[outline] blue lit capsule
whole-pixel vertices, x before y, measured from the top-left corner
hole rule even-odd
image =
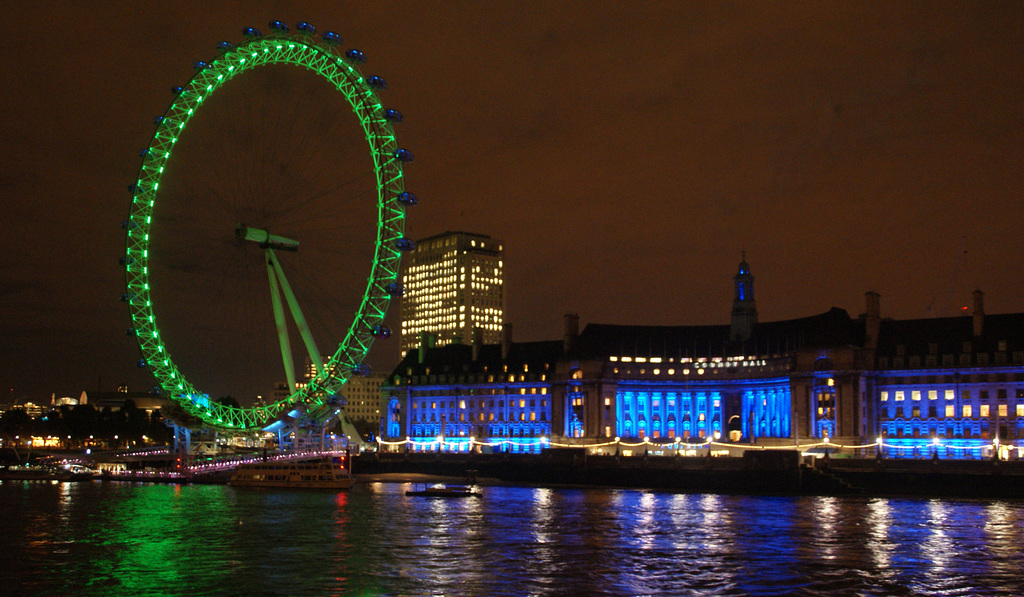
[[[389,296],[394,297],[401,297],[404,293],[404,288],[401,284],[397,283],[391,283],[385,286],[385,291]]]
[[[366,62],[366,58],[365,54],[361,51],[356,49],[351,49],[346,52],[346,56],[351,59],[360,62]]]
[[[209,64],[203,61],[197,61],[193,63],[193,68],[196,70],[202,70],[208,68]]]
[[[366,80],[370,86],[377,89],[386,89],[387,85],[385,80],[381,77],[375,75],[370,77]]]
[[[176,86],[171,89],[172,94],[176,95],[180,95],[183,91],[183,87],[181,86]]]
[[[393,157],[403,162],[410,162],[414,159],[412,154],[408,149],[401,148],[396,150]]]
[[[418,200],[415,194],[408,192],[404,191],[396,196],[396,200],[400,203],[407,206],[417,205]]]
[[[164,118],[164,116],[157,116],[153,118],[153,121],[154,125],[159,125],[163,122]]]
[[[229,50],[235,47],[234,44],[231,43],[227,41],[222,41],[217,44],[217,48],[221,50]]]
[[[385,339],[391,336],[391,331],[388,327],[381,325],[376,325],[372,331],[372,335],[376,338],[380,338]]]
[[[403,120],[403,116],[399,110],[393,109],[387,109],[384,114],[386,120],[393,122],[400,122]]]
[[[297,24],[296,29],[300,31],[306,32],[310,34],[315,34],[316,28],[308,22],[302,21]]]
[[[248,27],[242,31],[244,36],[253,38],[262,37],[262,33],[256,29],[252,27]]]
[[[139,368],[143,368],[147,367],[148,363],[145,359],[139,359],[136,364]]]
[[[329,44],[335,45],[336,44],[340,44],[342,41],[342,37],[338,34],[334,32],[330,31],[325,31],[322,36],[323,40]]]
[[[267,25],[272,29],[280,31],[285,32],[289,31],[288,25],[279,20],[274,20]]]
[[[394,245],[396,249],[406,252],[411,251],[415,248],[415,242],[409,239],[405,238],[399,238],[394,241]]]

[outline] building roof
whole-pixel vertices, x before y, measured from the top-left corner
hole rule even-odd
[[[473,346],[464,344],[454,344],[426,349],[423,362],[419,363],[419,351],[415,349],[408,351],[403,359],[393,371],[393,375],[406,375],[411,368],[414,375],[423,374],[425,369],[429,367],[433,373],[481,372],[485,370],[492,371],[500,371],[503,364],[519,368],[522,364],[533,365],[543,363],[555,363],[562,355],[563,341],[542,341],[535,342],[512,343],[507,358],[502,359],[502,344],[481,345],[477,360],[473,360]]]
[[[569,358],[602,359],[611,356],[692,358],[743,355],[759,355],[770,356],[791,354],[797,351],[836,346],[863,346],[865,328],[863,320],[850,318],[844,309],[834,308],[824,313],[804,318],[756,324],[752,338],[745,342],[731,342],[729,325],[701,326],[639,326],[589,323],[578,338],[575,349]],[[490,371],[497,371],[503,365],[519,369],[522,364],[553,363],[564,357],[564,341],[512,343],[507,359],[502,359],[502,346],[498,344],[482,345],[477,360],[472,359],[473,346],[457,344],[427,349],[421,364],[418,350],[410,350],[392,373],[398,375],[422,375],[428,367],[433,374]]]
[[[798,350],[832,346],[862,345],[864,340],[864,324],[862,320],[851,319],[844,309],[833,308],[825,313],[804,318],[756,324],[751,338],[743,343],[730,341],[730,325],[702,326],[640,326],[597,324],[588,324],[579,338],[579,356],[586,358],[610,355],[652,357],[708,357],[742,355],[773,355],[790,354]]]
[[[931,345],[935,345],[937,354],[956,354],[964,352],[962,343],[971,341],[971,350],[982,351],[998,351],[1000,342],[1006,342],[1006,351],[1024,351],[1024,313],[983,315],[982,335],[974,337],[974,317],[970,315],[957,317],[935,318],[907,320],[883,320],[880,325],[878,349],[879,357],[897,354],[897,347],[901,345],[906,354],[928,354],[931,350]]]

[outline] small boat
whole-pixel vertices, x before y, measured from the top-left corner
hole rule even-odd
[[[240,487],[304,488],[315,489],[348,489],[354,482],[352,476],[344,466],[344,458],[340,456],[327,456],[286,460],[271,460],[240,464],[229,480],[229,485]]]
[[[6,467],[0,468],[0,480],[20,480],[59,481],[71,481],[73,476],[71,472],[61,469],[46,466],[32,465],[16,466],[12,465]]]
[[[440,497],[451,498],[474,497],[480,497],[479,493],[472,491],[470,487],[464,486],[434,486],[430,487],[423,487],[419,489],[405,491],[407,496],[424,497]]]

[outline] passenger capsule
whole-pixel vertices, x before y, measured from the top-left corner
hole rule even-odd
[[[342,43],[342,37],[338,34],[334,32],[330,31],[325,31],[322,36],[322,39],[329,44],[334,45]]]
[[[351,49],[346,52],[346,56],[351,59],[360,62],[366,62],[366,58],[365,54],[361,51],[356,49]]]
[[[385,291],[389,296],[394,297],[401,297],[404,293],[404,288],[401,284],[397,283],[391,283],[385,286]]]
[[[406,252],[412,251],[415,247],[415,242],[409,239],[405,238],[399,238],[394,241],[395,248],[401,251]]]
[[[393,109],[386,109],[384,115],[386,120],[393,122],[400,122],[403,120],[403,116],[399,110]]]
[[[386,89],[387,85],[385,80],[381,77],[375,75],[369,77],[367,81],[370,86],[376,89]]]
[[[256,29],[252,27],[248,27],[242,31],[244,36],[254,38],[262,37],[262,33]]]
[[[418,200],[415,194],[408,192],[403,191],[396,196],[396,200],[400,203],[407,206],[417,205]]]
[[[209,67],[209,64],[203,61],[195,61],[193,64],[193,68],[196,70],[201,70],[205,69]]]
[[[385,339],[391,337],[391,331],[388,327],[381,325],[376,325],[372,331],[372,335],[376,338],[380,338]]]
[[[221,41],[217,44],[217,48],[221,50],[229,50],[235,47],[231,42],[225,41]]]
[[[179,95],[183,92],[183,87],[181,86],[176,86],[171,89],[172,94],[175,95]]]
[[[401,148],[396,150],[393,157],[403,162],[410,162],[414,160],[412,153],[406,149]]]
[[[307,22],[302,21],[297,24],[296,28],[298,31],[302,31],[311,34],[315,34],[316,30],[314,26]]]
[[[288,25],[279,20],[274,20],[267,25],[272,29],[280,31],[285,32],[289,31]]]

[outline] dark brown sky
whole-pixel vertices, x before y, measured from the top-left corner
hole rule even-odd
[[[422,199],[407,227],[414,238],[460,228],[506,240],[508,313],[517,341],[558,338],[562,313],[576,310],[586,322],[653,324],[725,324],[731,304],[731,279],[743,249],[753,269],[762,321],[807,316],[838,306],[858,315],[867,289],[882,293],[883,315],[905,319],[953,315],[980,286],[990,313],[1023,311],[1021,273],[1024,269],[1024,2],[391,2],[4,3],[5,27],[0,75],[0,196],[4,215],[0,244],[0,384],[17,394],[61,395],[128,382],[134,389],[150,383],[132,366],[138,350],[123,333],[128,324],[118,260],[130,185],[156,116],[170,103],[169,88],[188,81],[193,60],[212,57],[217,40],[240,40],[243,26],[265,27],[272,17],[334,29],[370,57],[364,72],[387,78],[386,101],[406,114],[398,136],[417,155],[406,184]]]

